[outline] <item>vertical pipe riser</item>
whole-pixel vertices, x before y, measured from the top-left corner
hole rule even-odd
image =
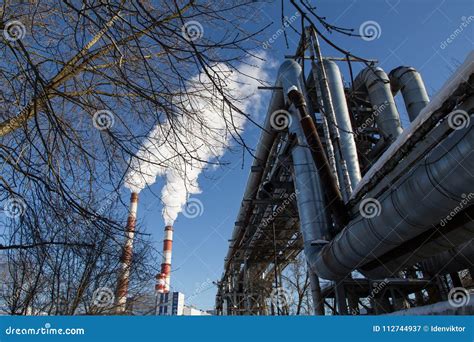
[[[353,189],[358,184],[361,178],[360,168],[358,160],[357,150],[356,146],[351,122],[341,75],[338,67],[336,63],[328,60],[324,60],[324,65],[327,75],[328,83],[330,90],[335,113],[335,118],[339,135],[341,142],[341,152],[344,160],[347,166],[347,172],[350,179],[350,185]]]

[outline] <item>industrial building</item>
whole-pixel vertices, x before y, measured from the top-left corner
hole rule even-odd
[[[185,297],[183,293],[177,292],[169,292],[165,293],[161,293],[158,298],[159,302],[158,303],[157,315],[167,315],[178,316],[184,314],[184,299]]]
[[[358,58],[349,54],[339,57],[323,57],[316,28],[309,26],[294,54],[281,64],[274,87],[267,87],[272,93],[265,121],[238,215],[236,219],[216,297],[216,313],[222,315],[259,315],[278,314],[271,303],[274,292],[281,285],[281,272],[300,252],[304,254],[310,275],[315,314],[445,314],[474,313],[474,303],[469,293],[474,275],[474,205],[474,159],[471,154],[474,149],[474,51],[470,54],[437,94],[429,100],[421,74],[411,66],[400,66],[389,72],[377,65],[377,61]],[[410,121],[408,126],[402,127],[395,96],[402,96]],[[457,290],[468,300],[461,306],[452,303]],[[350,80],[342,80],[340,65],[349,66]],[[460,278],[460,270],[469,276]]]

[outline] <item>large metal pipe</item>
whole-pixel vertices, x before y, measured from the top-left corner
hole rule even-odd
[[[412,67],[401,66],[392,70],[389,74],[390,83],[393,95],[394,95],[401,90],[404,101],[410,121],[414,121],[423,108],[429,103],[429,98],[425,88],[425,86],[420,74]]]
[[[330,60],[324,60],[323,64],[326,72],[331,97],[334,108],[335,117],[340,139],[340,145],[343,158],[345,160],[351,183],[351,187],[355,188],[361,178],[360,168],[359,164],[354,136],[346,100],[342,78],[339,68],[336,63]]]
[[[443,220],[440,224],[393,249],[388,253],[364,265],[360,270],[367,276],[374,279],[394,276],[399,272],[405,268],[420,262],[424,262],[431,259],[438,260],[439,256],[445,252],[454,249],[460,252],[459,258],[472,259],[470,255],[469,249],[466,250],[467,254],[464,253],[464,248],[456,247],[461,245],[467,240],[474,238],[474,221],[471,220],[474,215],[474,205],[460,212],[456,209],[451,212],[456,215],[445,225]],[[450,264],[450,267],[444,272],[442,268],[438,268],[436,272],[448,273],[452,272],[454,264]],[[436,268],[431,267],[432,270],[436,270]],[[470,197],[474,197],[473,193]],[[460,203],[457,208],[459,209]]]
[[[295,118],[289,128],[291,133],[295,134],[297,138],[297,144],[293,148],[291,152],[293,161],[293,179],[297,201],[300,225],[300,229],[303,238],[305,255],[308,260],[314,257],[320,250],[321,246],[313,246],[313,242],[322,240],[326,241],[330,239],[328,223],[326,219],[326,203],[322,186],[321,181],[319,176],[303,131],[298,121]]]
[[[331,171],[330,166],[314,122],[307,111],[304,95],[293,85],[288,93],[288,97],[292,104],[296,107],[298,114],[292,116],[295,121],[299,122],[298,131],[300,128],[305,139],[298,142],[304,142],[307,147],[315,165],[314,172],[318,174],[322,188],[327,198],[328,205],[333,215],[333,220],[338,228],[342,229],[349,219],[347,210],[343,201],[341,193],[338,187],[334,176]],[[299,176],[295,173],[295,177]]]
[[[314,121],[310,115],[307,106],[306,93],[303,81],[302,69],[298,63],[293,60],[288,60],[282,65],[287,65],[281,79],[281,83],[287,104],[294,106],[295,110],[291,114],[291,120],[290,133],[295,133],[298,139],[298,144],[303,144],[310,155],[315,165],[314,172],[319,175],[319,180],[307,179],[319,182],[327,198],[327,204],[330,209],[336,224],[341,229],[348,221],[349,217],[339,189],[334,176],[331,171],[330,165],[317,131]],[[303,138],[299,139],[298,134],[302,135]]]
[[[135,232],[136,220],[138,201],[138,193],[133,192],[131,195],[128,219],[125,231],[125,240],[120,260],[119,271],[116,292],[116,309],[117,313],[124,313],[126,309],[126,305],[129,282],[130,270],[132,262],[133,250],[133,243]]]
[[[309,261],[312,268],[322,279],[338,279],[344,277],[353,270],[367,262],[384,254],[405,241],[415,237],[438,223],[451,212],[460,202],[464,193],[474,192],[474,184],[470,170],[474,170],[474,158],[468,158],[474,148],[474,135],[473,122],[468,128],[455,131],[438,145],[401,178],[387,191],[377,198],[368,200],[378,207],[379,216],[365,218],[359,215],[313,259]]]
[[[375,120],[380,131],[385,141],[391,143],[401,135],[402,131],[399,114],[393,97],[388,76],[380,67],[367,67],[361,71],[355,79],[353,86],[354,90],[366,92],[373,107],[376,108],[376,114]]]
[[[157,276],[157,283],[155,288],[158,293],[169,293],[170,289],[171,261],[172,257],[173,230],[173,227],[169,225],[165,227],[163,245],[163,261],[161,265],[161,272]]]
[[[473,267],[472,260],[474,260],[474,238],[452,249],[443,252],[422,262],[421,261],[422,269],[431,275],[452,273],[471,268]]]

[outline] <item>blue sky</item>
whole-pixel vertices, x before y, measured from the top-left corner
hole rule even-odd
[[[367,1],[335,0],[311,1],[317,8],[317,12],[333,24],[353,28],[357,33],[362,23],[371,20],[377,22],[381,27],[379,39],[365,41],[359,38],[341,36],[337,33],[326,34],[335,43],[356,55],[379,60],[379,65],[388,72],[399,65],[413,66],[421,73],[431,97],[435,94],[454,70],[474,47],[474,2],[467,0],[436,1],[432,0],[371,0]],[[222,273],[225,254],[245,187],[249,169],[252,161],[248,154],[242,160],[242,153],[227,153],[224,158],[231,164],[214,171],[204,172],[200,177],[201,194],[196,196],[203,204],[202,216],[190,219],[180,215],[175,223],[175,233],[171,282],[173,290],[183,292],[198,308],[209,309],[213,308],[216,289],[211,282],[218,280]],[[157,248],[161,249],[164,223],[161,217],[161,207],[159,199],[152,195],[150,189],[144,189],[141,195],[139,207],[139,220],[146,232],[151,233]],[[280,1],[270,3],[257,3],[256,10],[248,16],[249,20],[245,25],[248,30],[255,30],[274,22],[260,37],[263,42],[272,37],[280,27]],[[279,64],[284,61],[284,56],[294,54],[298,38],[292,30],[288,30],[288,50],[283,35],[277,37],[271,47],[266,49],[268,59],[276,63],[271,70],[270,80],[274,79]],[[249,125],[244,135],[249,146],[255,146],[260,133],[258,129]],[[325,56],[342,56],[336,51],[323,43],[322,50]],[[259,113],[251,113],[263,121],[269,94],[265,94],[264,104]],[[288,0],[285,4],[285,15],[290,17],[296,13]],[[402,102],[397,99],[404,125],[408,123]],[[150,188],[157,195],[164,183],[161,179]],[[348,79],[347,63],[340,63],[341,72]],[[363,66],[353,64],[355,75]],[[445,43],[451,35],[455,36],[451,43]],[[300,19],[294,22],[300,30]],[[455,33],[461,26],[462,32]],[[468,26],[462,27],[463,22]]]

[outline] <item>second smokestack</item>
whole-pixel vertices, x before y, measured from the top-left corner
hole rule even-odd
[[[132,192],[130,202],[130,206],[128,220],[127,222],[125,240],[120,261],[119,272],[117,283],[116,296],[116,309],[117,313],[124,313],[126,309],[126,305],[129,282],[130,268],[132,263],[133,247],[133,243],[135,232],[136,220],[138,201],[138,193]]]
[[[156,291],[159,293],[168,293],[170,290],[170,283],[171,261],[172,253],[173,231],[173,227],[169,225],[165,227],[165,232],[163,244],[163,262],[161,265],[161,273],[157,275],[157,280]]]

